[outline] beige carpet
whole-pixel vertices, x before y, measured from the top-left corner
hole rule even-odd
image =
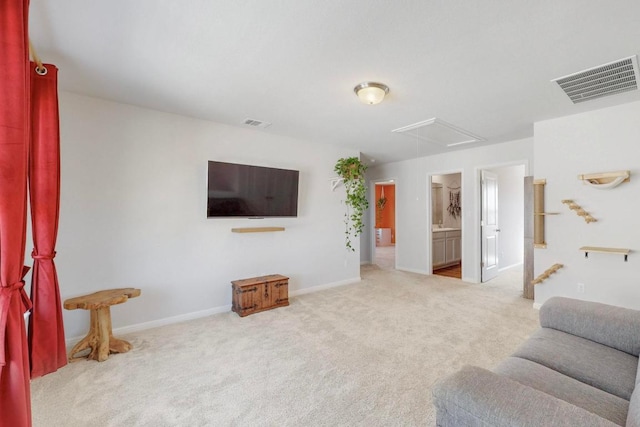
[[[537,314],[530,301],[521,299],[519,288],[508,273],[484,285],[470,285],[455,279],[423,276],[365,266],[362,273],[363,282],[292,298],[290,306],[241,318],[234,313],[227,313],[123,336],[132,342],[134,349],[126,354],[111,356],[107,362],[80,361],[31,383],[34,426],[337,426],[434,426],[434,410],[431,400],[431,388],[436,381],[466,364],[491,367],[514,350],[537,326]]]

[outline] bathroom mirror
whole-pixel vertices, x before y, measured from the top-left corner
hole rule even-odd
[[[432,213],[432,225],[438,225],[442,224],[443,220],[443,185],[439,183],[432,183],[431,189],[432,189],[431,195]]]

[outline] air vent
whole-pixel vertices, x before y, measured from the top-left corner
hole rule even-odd
[[[437,118],[433,118],[428,120],[423,121],[392,130],[392,132],[408,136],[412,138],[449,147],[464,144],[485,141],[485,139],[480,137]]]
[[[248,118],[244,120],[243,124],[253,127],[264,128],[270,127],[271,123],[253,119]]]
[[[556,82],[575,104],[602,97],[638,89],[638,81],[640,77],[638,69],[637,56],[636,55],[596,67],[573,74],[552,80]]]

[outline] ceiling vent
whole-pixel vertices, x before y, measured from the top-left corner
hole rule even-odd
[[[463,144],[485,141],[485,139],[480,137],[437,118],[433,118],[428,120],[423,121],[392,130],[392,132],[402,134],[411,137],[416,140],[420,140],[441,145],[441,146],[450,147]]]
[[[262,128],[266,128],[272,125],[271,124],[271,123],[253,119],[248,118],[244,120],[243,124],[253,127]]]
[[[602,97],[638,89],[638,81],[640,77],[637,60],[637,56],[633,56],[552,80],[556,82],[575,104]]]

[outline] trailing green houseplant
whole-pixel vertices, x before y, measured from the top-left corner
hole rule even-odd
[[[345,204],[347,208],[344,221],[346,226],[345,233],[345,242],[347,250],[356,251],[352,245],[351,239],[359,236],[362,232],[364,227],[363,218],[364,212],[368,207],[368,201],[366,197],[366,193],[365,178],[364,174],[367,168],[357,157],[339,158],[333,170],[342,178],[346,193]]]

